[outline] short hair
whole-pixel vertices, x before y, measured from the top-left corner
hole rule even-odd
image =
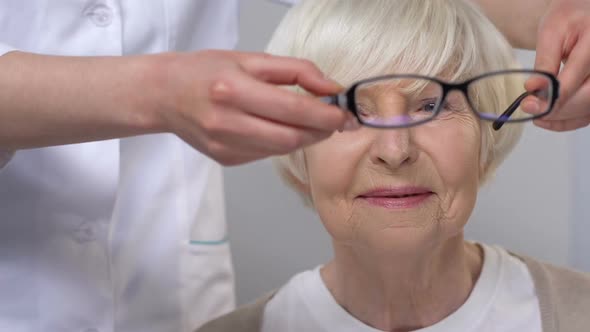
[[[443,76],[449,80],[462,80],[488,71],[518,68],[511,46],[504,37],[476,6],[468,1],[457,0],[304,0],[288,12],[275,32],[267,48],[268,53],[311,60],[330,78],[346,86],[362,78],[393,73],[412,73],[433,76]],[[493,130],[489,122],[481,121],[482,137],[480,175],[480,183],[486,182],[520,139],[522,131],[522,124],[505,125],[500,131]],[[510,104],[507,100],[514,100],[523,86],[522,80],[508,79],[503,82],[485,86],[481,85],[474,93],[476,107],[486,113],[498,113],[504,111],[498,106]],[[304,150],[300,149],[292,153],[275,158],[275,164],[284,180],[303,197],[307,203],[311,203],[307,185],[307,174]]]

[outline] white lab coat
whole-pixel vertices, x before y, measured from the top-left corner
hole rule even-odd
[[[0,171],[0,332],[167,332],[190,331],[205,321],[232,309],[234,305],[233,274],[224,216],[222,174],[218,165],[171,134],[161,134],[124,139],[20,151]],[[119,55],[161,52],[171,50],[232,49],[237,41],[238,0],[1,0],[0,5],[0,56],[13,48],[43,54],[76,55]]]

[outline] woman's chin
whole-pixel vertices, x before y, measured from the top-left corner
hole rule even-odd
[[[394,232],[398,229],[415,229],[418,231],[425,231],[441,223],[445,216],[434,194],[427,197],[421,197],[410,200],[399,201],[389,200],[372,200],[358,199],[359,203],[355,207],[355,211],[354,215],[360,220],[366,220],[360,224],[378,230],[391,230]]]
[[[351,242],[352,246],[372,254],[393,258],[397,256],[412,256],[431,249],[430,248],[455,236],[463,228],[461,223],[456,224],[447,220],[442,226],[440,218],[432,216],[440,215],[437,211],[427,210],[425,211],[408,211],[402,216],[393,217],[389,214],[373,212],[370,218],[371,222],[362,223],[354,232],[353,238]]]
[[[346,247],[352,248],[352,251],[369,255],[377,259],[382,258],[386,260],[408,257],[412,257],[430,249],[433,244],[443,241],[446,237],[439,232],[416,227],[408,227],[404,228],[388,228],[367,230],[369,229],[359,230],[356,235],[355,238],[349,241],[342,241]]]

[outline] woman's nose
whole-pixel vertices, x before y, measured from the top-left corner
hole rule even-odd
[[[379,131],[376,135],[375,140],[371,147],[370,154],[371,160],[374,164],[386,167],[390,169],[396,169],[413,163],[417,158],[418,153],[412,139],[411,128],[400,128],[398,129],[375,129]]]

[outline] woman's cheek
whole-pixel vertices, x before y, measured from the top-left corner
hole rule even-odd
[[[366,150],[366,141],[359,137],[355,138],[354,132],[349,133],[335,134],[328,139],[305,149],[305,153],[310,184],[310,189],[320,195],[331,197],[335,199],[341,198],[349,192],[361,171],[360,167],[362,159]]]
[[[353,224],[359,221],[355,217],[355,201],[353,195],[353,188],[359,187],[357,182],[366,175],[366,170],[362,169],[364,152],[366,148],[366,141],[359,137],[353,138],[353,133],[344,133],[335,135],[329,139],[310,147],[305,150],[310,191],[315,208],[326,228],[333,238],[339,241],[348,241],[351,237],[354,230],[358,225]]]
[[[424,153],[428,154],[440,176],[445,184],[450,190],[454,187],[462,187],[472,181],[477,181],[479,172],[480,146],[481,139],[478,120],[468,116],[460,117],[431,126],[425,125],[423,129],[416,137],[419,145]]]

